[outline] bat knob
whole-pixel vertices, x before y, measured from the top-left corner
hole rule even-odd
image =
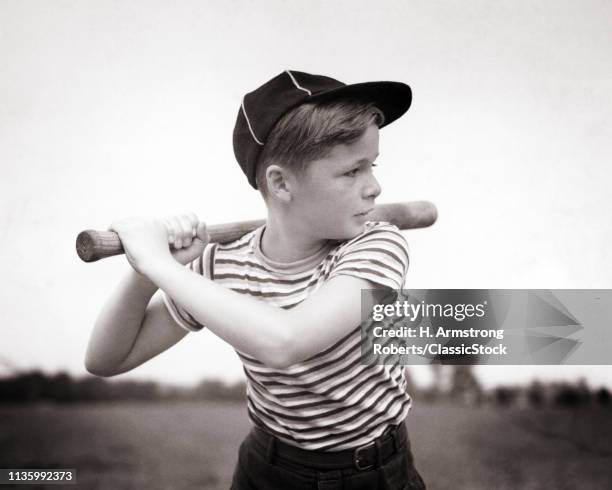
[[[100,259],[124,253],[123,247],[117,233],[109,231],[86,230],[79,233],[76,240],[76,250],[79,257],[86,262],[93,262]]]

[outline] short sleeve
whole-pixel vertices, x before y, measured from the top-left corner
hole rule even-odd
[[[190,332],[195,332],[205,328],[190,313],[164,292],[162,297],[168,311],[176,323],[182,328]],[[211,278],[212,265],[211,261],[214,257],[214,250],[215,244],[207,244],[203,254],[190,263],[184,266],[205,277]]]
[[[381,286],[392,289],[402,289],[407,273],[409,262],[408,244],[398,228],[390,223],[372,223],[372,224],[364,233],[348,242],[339,254],[339,258],[331,270],[329,278],[339,275],[347,275],[368,280],[376,286]]]

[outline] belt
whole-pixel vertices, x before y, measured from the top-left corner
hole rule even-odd
[[[377,467],[389,459],[404,447],[407,441],[407,433],[404,422],[396,426],[389,427],[380,437],[366,444],[354,449],[339,451],[316,451],[303,449],[286,443],[259,427],[255,426],[252,431],[253,438],[260,448],[266,450],[270,458],[277,457],[299,465],[320,469],[340,469],[355,468],[361,471],[365,471]]]

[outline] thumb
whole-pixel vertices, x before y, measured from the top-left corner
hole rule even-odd
[[[206,243],[196,237],[192,242],[189,247],[171,251],[173,257],[180,263],[185,265],[193,261],[203,254],[206,246]]]

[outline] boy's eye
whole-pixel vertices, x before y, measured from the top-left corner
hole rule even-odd
[[[357,167],[347,172],[344,175],[348,177],[355,177],[361,168],[362,167]],[[371,167],[375,167],[378,165],[372,162]]]

